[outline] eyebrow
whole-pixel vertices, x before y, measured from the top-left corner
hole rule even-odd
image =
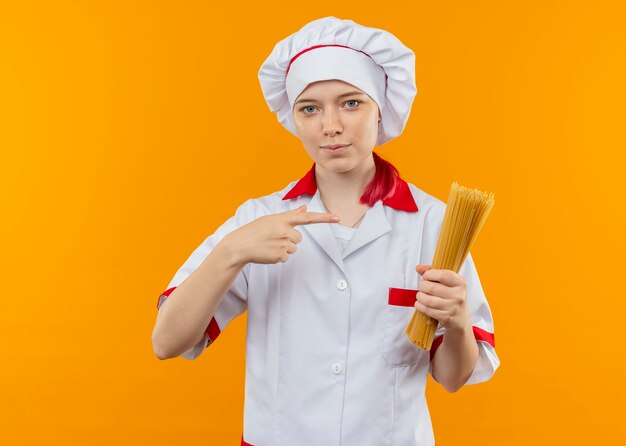
[[[364,93],[357,91],[349,91],[351,92],[344,93],[338,96],[338,98],[342,98],[347,96],[360,95],[365,95]],[[298,99],[295,103],[294,106],[302,102],[316,102],[316,100],[312,99],[304,98],[300,98],[302,99]]]

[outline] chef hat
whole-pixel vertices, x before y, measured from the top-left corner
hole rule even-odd
[[[382,119],[379,123],[377,145],[381,145],[401,134],[407,122],[413,100],[417,92],[415,84],[415,54],[392,34],[383,30],[360,25],[350,20],[344,20],[333,17],[325,17],[308,23],[298,31],[277,43],[270,55],[261,66],[258,76],[265,99],[271,111],[277,113],[279,122],[293,134],[297,135],[292,113],[293,104],[297,98],[310,83],[323,80],[337,79],[347,82],[368,94],[379,106]]]

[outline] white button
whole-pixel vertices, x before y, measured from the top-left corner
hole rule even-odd
[[[344,280],[342,279],[337,282],[337,288],[342,291],[346,289],[348,286],[347,282]]]
[[[331,365],[331,369],[334,374],[337,375],[341,375],[343,372],[343,366],[341,363],[337,362]]]

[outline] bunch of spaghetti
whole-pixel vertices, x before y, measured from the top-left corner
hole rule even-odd
[[[448,201],[431,268],[436,269],[448,269],[458,273],[466,258],[472,245],[494,204],[494,196],[476,189],[469,189],[454,182],[451,187]],[[438,323],[439,322],[416,309],[405,331],[412,343],[426,350],[430,350]]]

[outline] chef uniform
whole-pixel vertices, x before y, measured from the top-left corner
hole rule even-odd
[[[330,222],[297,226],[303,237],[296,250],[285,263],[267,264],[247,263],[223,297],[205,331],[203,340],[180,356],[193,360],[215,341],[232,319],[247,310],[245,395],[242,445],[267,446],[307,445],[316,446],[434,446],[434,437],[425,394],[427,376],[432,370],[432,360],[446,332],[440,325],[430,352],[412,345],[404,331],[415,310],[418,276],[414,266],[432,262],[445,211],[445,203],[402,179],[392,195],[370,206],[359,226],[353,229]],[[378,145],[398,136],[404,128],[415,92],[414,79],[414,54],[390,33],[332,17],[314,21],[278,44],[258,73],[267,103],[287,129],[296,133],[290,110],[297,96],[310,81],[337,78],[353,84],[375,99],[381,110]],[[306,205],[308,212],[326,212],[317,189],[314,164],[306,174],[275,193],[245,201],[233,216],[202,242],[178,270],[158,301],[157,308],[164,304],[169,294],[202,263],[224,236],[262,216],[288,211]],[[467,302],[479,351],[478,362],[466,385],[489,380],[499,365],[494,342],[493,319],[470,253],[458,273],[467,281]],[[328,78],[317,69],[326,57],[334,63],[321,64],[321,71],[334,64],[336,76]]]

